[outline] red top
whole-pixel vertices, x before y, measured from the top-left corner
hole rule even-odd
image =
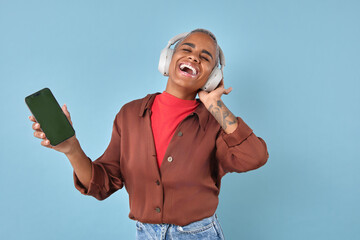
[[[163,93],[156,96],[153,104],[151,108],[152,112],[151,119],[151,123],[156,151],[159,169],[164,157],[165,153],[170,141],[174,134],[177,127],[183,119],[193,112],[194,112],[199,104],[196,100],[186,100],[178,98],[164,91]]]

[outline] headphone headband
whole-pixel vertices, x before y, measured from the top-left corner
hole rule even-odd
[[[225,58],[222,50],[219,45],[219,58],[220,64],[223,68],[225,65]]]
[[[184,32],[186,33],[182,33],[175,36],[168,41],[168,43],[167,47],[169,47],[178,41],[186,37],[189,33],[190,32]]]

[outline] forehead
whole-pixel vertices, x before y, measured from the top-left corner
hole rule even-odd
[[[186,37],[182,42],[181,45],[185,43],[191,43],[195,45],[195,48],[198,48],[203,49],[215,54],[216,50],[216,44],[215,42],[208,34],[199,32],[195,32]]]

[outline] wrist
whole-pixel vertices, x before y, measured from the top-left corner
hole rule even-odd
[[[213,106],[218,106],[219,104],[223,104],[222,100],[220,99],[222,98],[212,98],[210,99],[209,99],[204,103],[205,107],[209,110],[209,109],[211,106],[215,107]]]
[[[238,125],[238,122],[236,118],[232,113],[225,105],[222,101],[221,99],[213,99],[212,101],[208,102],[209,106],[207,106],[208,111],[210,112],[227,134],[234,132]]]
[[[70,157],[78,154],[83,151],[82,150],[79,142],[77,138],[75,136],[74,138],[70,143],[70,148],[65,152],[63,153],[68,157]]]

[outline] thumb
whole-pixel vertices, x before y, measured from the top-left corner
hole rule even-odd
[[[199,93],[198,94],[199,98],[205,97],[207,93],[208,92],[203,91],[205,90],[201,90],[197,92]]]

